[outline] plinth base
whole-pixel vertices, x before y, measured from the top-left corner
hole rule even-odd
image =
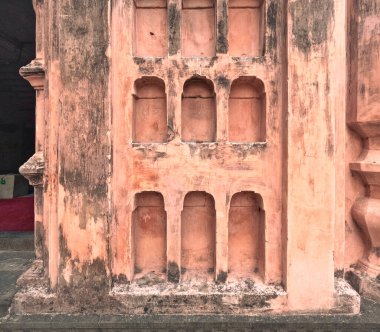
[[[43,278],[41,262],[36,261],[33,265],[18,281],[21,290],[15,295],[10,313],[17,315],[29,315],[58,313],[83,314],[117,314],[136,315],[155,314],[204,315],[209,314],[228,315],[241,315],[248,316],[264,314],[280,314],[289,312],[287,301],[287,294],[281,286],[275,285],[267,285],[249,280],[219,284],[212,282],[184,282],[177,284],[163,282],[154,285],[146,284],[115,284],[109,293],[100,292],[86,295],[86,290],[73,291],[70,295],[62,293],[49,292],[46,280]],[[311,312],[316,314],[327,313],[358,314],[360,310],[360,297],[344,279],[335,279],[335,298],[334,305],[330,310],[322,312]]]
[[[353,268],[347,271],[345,275],[346,280],[350,283],[353,288],[361,295],[375,301],[380,302],[380,277],[374,278],[369,276],[359,267],[357,268]]]

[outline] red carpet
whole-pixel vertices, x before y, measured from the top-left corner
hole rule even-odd
[[[0,231],[34,231],[34,196],[29,196],[27,197],[19,197],[12,199],[0,199]]]

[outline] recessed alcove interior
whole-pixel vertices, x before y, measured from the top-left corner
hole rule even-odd
[[[164,200],[162,194],[155,192],[143,192],[135,195],[135,208],[132,214],[132,234],[134,270],[134,278],[137,279],[140,277],[149,275],[153,277],[161,276],[164,279],[166,268],[166,240],[167,216],[164,205]]]
[[[254,142],[266,142],[266,112],[264,83],[255,77],[240,77],[232,82],[229,99],[228,133],[229,133],[229,142],[249,143]]]
[[[168,47],[167,18],[167,0],[134,0],[134,24],[133,47],[133,55],[145,57],[143,56],[163,57],[167,55]]]
[[[228,26],[229,54],[233,56],[253,56],[255,57],[263,55],[265,16],[264,10],[265,10],[264,0],[229,0],[228,5],[229,3]]]
[[[189,192],[185,197],[181,217],[181,263],[182,281],[191,280],[213,280],[215,267],[216,225],[216,218],[215,203],[213,197],[208,193],[199,191]]]
[[[261,196],[255,192],[247,191],[243,191],[233,195],[230,204],[228,226],[228,274],[229,280],[236,280],[249,278],[252,279],[262,279],[264,272],[264,255],[265,233],[265,212],[263,208],[263,201]]]
[[[185,82],[183,90],[182,101],[181,124],[181,133],[182,141],[189,142],[214,142],[216,139],[216,103],[213,83],[211,81],[201,77],[193,77]]]
[[[167,141],[167,112],[166,101],[165,84],[163,80],[155,77],[144,77],[135,81],[135,86],[133,116],[133,123],[132,130],[133,142],[140,143],[162,143]]]
[[[181,39],[181,50],[182,56],[189,57],[199,56],[210,57],[215,55],[215,22],[216,18],[215,11],[215,0],[182,0]]]

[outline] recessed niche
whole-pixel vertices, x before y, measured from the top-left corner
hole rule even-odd
[[[167,55],[168,44],[167,29],[167,4],[166,0],[134,0],[135,11],[134,34],[134,56],[150,56],[163,57]]]
[[[216,222],[216,214],[214,200],[212,196],[205,192],[190,192],[185,196],[183,210],[181,216],[181,258],[182,280],[188,280],[193,278],[200,278],[213,279],[215,266],[215,244]]]
[[[167,218],[164,206],[164,200],[162,194],[155,192],[142,192],[135,195],[135,209],[133,213],[132,223],[133,233],[134,274],[137,275],[145,275],[149,273],[162,274],[165,272],[166,264],[166,236]]]
[[[163,80],[153,77],[146,77],[136,80],[135,85],[134,103],[133,122],[133,142],[142,143],[161,143],[167,141],[167,116],[166,103],[165,84]]]
[[[181,42],[182,56],[186,57],[199,56],[206,56],[210,57],[215,55],[215,0],[182,0],[182,15],[181,36],[182,44]]]
[[[190,142],[211,142],[216,140],[216,109],[214,88],[212,82],[206,79],[200,78],[192,78],[185,82],[182,98],[181,132],[182,140]]]
[[[229,29],[228,27],[229,35],[229,54],[233,56],[262,56],[263,52],[264,34],[264,0],[229,0],[229,12],[228,19]]]
[[[263,208],[263,204],[261,196],[253,192],[241,192],[234,195],[231,200],[229,213],[228,236],[228,255],[229,277],[231,279],[248,278],[263,274],[264,250],[264,237],[265,215]]]
[[[234,142],[264,142],[266,139],[266,123],[265,100],[265,96],[264,85],[262,81],[254,77],[242,77],[233,81],[230,92],[229,101],[229,141]]]

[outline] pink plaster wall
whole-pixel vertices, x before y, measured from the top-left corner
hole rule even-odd
[[[375,14],[356,13],[353,1],[325,0],[318,8],[313,0],[219,1],[140,0],[95,1],[93,6],[64,0],[55,0],[44,3],[44,57],[46,72],[43,103],[37,104],[46,121],[38,133],[45,160],[43,219],[47,255],[45,259],[51,287],[59,292],[97,287],[108,292],[114,282],[133,282],[153,272],[164,282],[203,280],[222,283],[250,278],[263,285],[274,284],[285,288],[286,299],[278,311],[328,311],[336,304],[335,276],[362,257],[366,248],[362,233],[350,213],[357,198],[366,194],[362,180],[350,170],[351,163],[363,154],[363,135],[357,122],[377,121],[379,60],[375,55],[378,48],[371,31],[377,31],[378,21]],[[368,46],[372,46],[371,65],[356,56]]]

